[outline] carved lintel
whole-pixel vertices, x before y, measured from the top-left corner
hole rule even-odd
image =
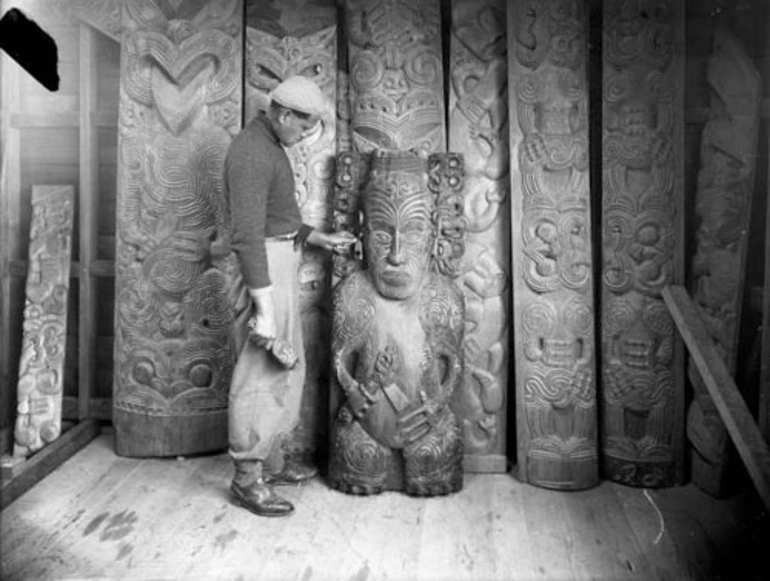
[[[74,199],[74,188],[70,186],[32,186],[32,215],[30,227],[29,266],[27,277],[21,356],[19,362],[19,379],[17,389],[17,412],[14,436],[14,456],[27,456],[56,439],[61,433],[62,406],[67,327],[67,314]]]

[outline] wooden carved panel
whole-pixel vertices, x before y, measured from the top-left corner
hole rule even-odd
[[[61,420],[67,315],[73,218],[74,190],[73,186],[32,186],[32,215],[30,227],[29,264],[26,287],[22,347],[19,365],[19,380],[17,388],[17,414],[16,418],[14,456],[27,456],[57,438],[61,431]]]
[[[238,0],[175,3],[140,0],[124,3],[119,120],[119,160],[117,226],[114,417],[117,453],[135,456],[186,454],[224,448],[227,444],[227,398],[233,362],[229,341],[232,325],[232,308],[226,296],[234,262],[228,248],[229,214],[224,202],[222,174],[225,154],[233,136],[240,130],[241,115],[242,3]]]
[[[455,393],[454,408],[463,423],[466,470],[505,471],[505,404],[508,381],[510,266],[509,230],[510,226],[507,70],[505,24],[506,8],[504,0],[453,0],[452,5],[452,34],[450,39],[449,150],[463,154],[465,164],[465,216],[467,221],[464,256],[460,280],[465,298],[465,333],[464,342],[465,378]]]
[[[738,41],[727,32],[718,30],[715,34],[712,53],[707,68],[707,80],[710,91],[710,117],[703,129],[695,209],[698,222],[696,235],[697,249],[691,265],[691,296],[730,373],[735,373],[739,335],[738,331],[746,270],[746,256],[761,103],[761,80],[758,72]],[[729,439],[726,429],[697,369],[690,363],[689,378],[694,388],[694,399],[688,411],[687,434],[693,445],[691,477],[694,483],[706,491],[717,496],[724,493],[724,481]]]
[[[270,92],[283,80],[293,75],[304,75],[316,82],[328,100],[329,111],[316,132],[300,143],[287,149],[295,180],[295,192],[304,222],[326,232],[331,229],[331,200],[336,148],[337,26],[332,25],[301,37],[289,36],[279,37],[258,28],[247,27],[246,62],[246,116],[249,120],[260,111],[268,110]],[[331,321],[328,306],[329,301],[330,265],[327,254],[317,249],[305,247],[300,270],[301,314],[307,369],[298,427],[286,445],[289,452],[306,456],[313,455],[325,439],[327,418],[320,410],[327,410]],[[255,23],[266,27],[264,19]],[[281,15],[292,20],[285,10]],[[331,15],[336,17],[336,10],[332,8]]]
[[[348,40],[352,140],[356,151],[367,152],[376,148],[412,150],[424,157],[431,153],[446,151],[439,0],[349,0],[346,4],[346,32]]]
[[[681,344],[660,293],[666,284],[681,284],[683,272],[683,115],[683,2],[664,0],[610,0],[604,3],[603,50],[603,271],[601,293],[602,314],[603,434],[602,450],[606,477],[630,485],[647,487],[673,485],[682,475],[683,423],[683,370]]]
[[[595,484],[598,479],[597,424],[589,171],[588,156],[587,12],[581,0],[518,1],[509,15],[508,44],[511,129],[512,255],[514,270],[514,325],[515,333],[518,463],[519,478],[542,487],[578,490]]]

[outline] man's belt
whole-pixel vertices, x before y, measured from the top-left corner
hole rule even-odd
[[[266,240],[285,241],[294,240],[298,233],[296,231],[291,233],[272,236],[266,237]]]

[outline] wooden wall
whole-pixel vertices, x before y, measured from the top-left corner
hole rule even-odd
[[[109,419],[112,370],[114,283],[113,274],[114,257],[117,121],[119,70],[119,43],[91,27],[64,16],[54,8],[55,4],[44,0],[2,0],[2,13],[15,5],[41,25],[56,41],[59,53],[60,90],[50,94],[4,54],[0,60],[0,155],[2,186],[0,200],[0,427],[7,437],[14,420],[29,231],[31,185],[36,184],[74,184],[77,200],[73,248],[73,260],[65,387],[65,419],[87,414]],[[713,32],[720,25],[737,35],[760,69],[764,51],[764,29],[770,10],[763,0],[687,0],[686,125],[686,167],[687,217],[694,216],[692,205],[699,166],[700,133],[708,115],[705,67],[710,52]],[[763,268],[768,132],[766,118],[760,139],[760,158],[758,164],[747,289],[762,284]],[[748,354],[756,333],[751,306],[744,310],[747,330],[741,352]],[[687,244],[688,261],[694,248],[693,224],[688,221]],[[78,385],[83,387],[91,405],[77,402]],[[747,386],[750,407],[755,393]],[[80,262],[85,248],[88,262]],[[81,223],[84,216],[90,223]]]

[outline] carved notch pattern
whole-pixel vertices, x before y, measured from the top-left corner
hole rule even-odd
[[[14,436],[14,456],[27,456],[57,438],[61,431],[61,417],[66,334],[74,192],[72,186],[32,186],[32,214],[30,230],[29,261],[24,314],[22,349],[19,365],[19,380],[17,388],[17,415]]]
[[[602,337],[603,360],[604,462],[608,478],[635,486],[673,485],[678,461],[674,447],[676,426],[675,375],[676,344],[674,326],[659,294],[664,286],[680,280],[678,248],[682,233],[676,230],[681,211],[676,202],[683,199],[681,187],[683,135],[681,125],[682,79],[677,78],[677,61],[673,42],[681,33],[681,8],[675,3],[650,0],[628,2],[613,1],[605,4],[604,26],[603,149],[603,243],[604,255],[602,295],[603,322]]]
[[[519,162],[511,177],[519,211],[512,209],[514,216],[520,216],[520,224],[514,224],[513,259],[518,275],[515,281],[515,325],[518,341],[516,353],[520,477],[528,482],[550,488],[575,489],[594,485],[598,478],[597,423],[595,375],[589,201],[587,104],[587,18],[580,1],[545,0],[518,2],[509,21],[515,28],[509,31],[509,50],[516,55],[509,76],[516,95],[512,103],[511,145],[517,150],[512,157]]]
[[[700,315],[729,369],[734,372],[737,356],[738,327],[744,282],[747,245],[761,99],[761,77],[738,41],[724,30],[715,32],[713,51],[707,69],[707,80],[711,93],[711,115],[703,130],[701,144],[701,162],[695,208],[699,223],[696,236],[697,248],[692,264],[692,295]],[[693,483],[718,497],[724,493],[722,489],[728,455],[728,437],[727,432],[699,374],[691,361],[689,377],[694,387],[694,400],[689,408],[687,431],[694,448],[692,471]]]
[[[119,173],[116,278],[117,282],[114,410],[160,416],[191,416],[226,412],[228,387],[233,361],[229,343],[233,312],[226,295],[234,262],[228,251],[229,213],[224,203],[222,176],[225,152],[240,123],[240,65],[241,5],[239,0],[181,4],[176,11],[167,3],[161,8],[148,0],[125,4],[119,127]]]
[[[354,149],[365,153],[377,148],[386,149],[411,150],[423,156],[446,150],[444,116],[439,0],[348,0],[346,7],[347,32],[349,40],[351,122]]]

